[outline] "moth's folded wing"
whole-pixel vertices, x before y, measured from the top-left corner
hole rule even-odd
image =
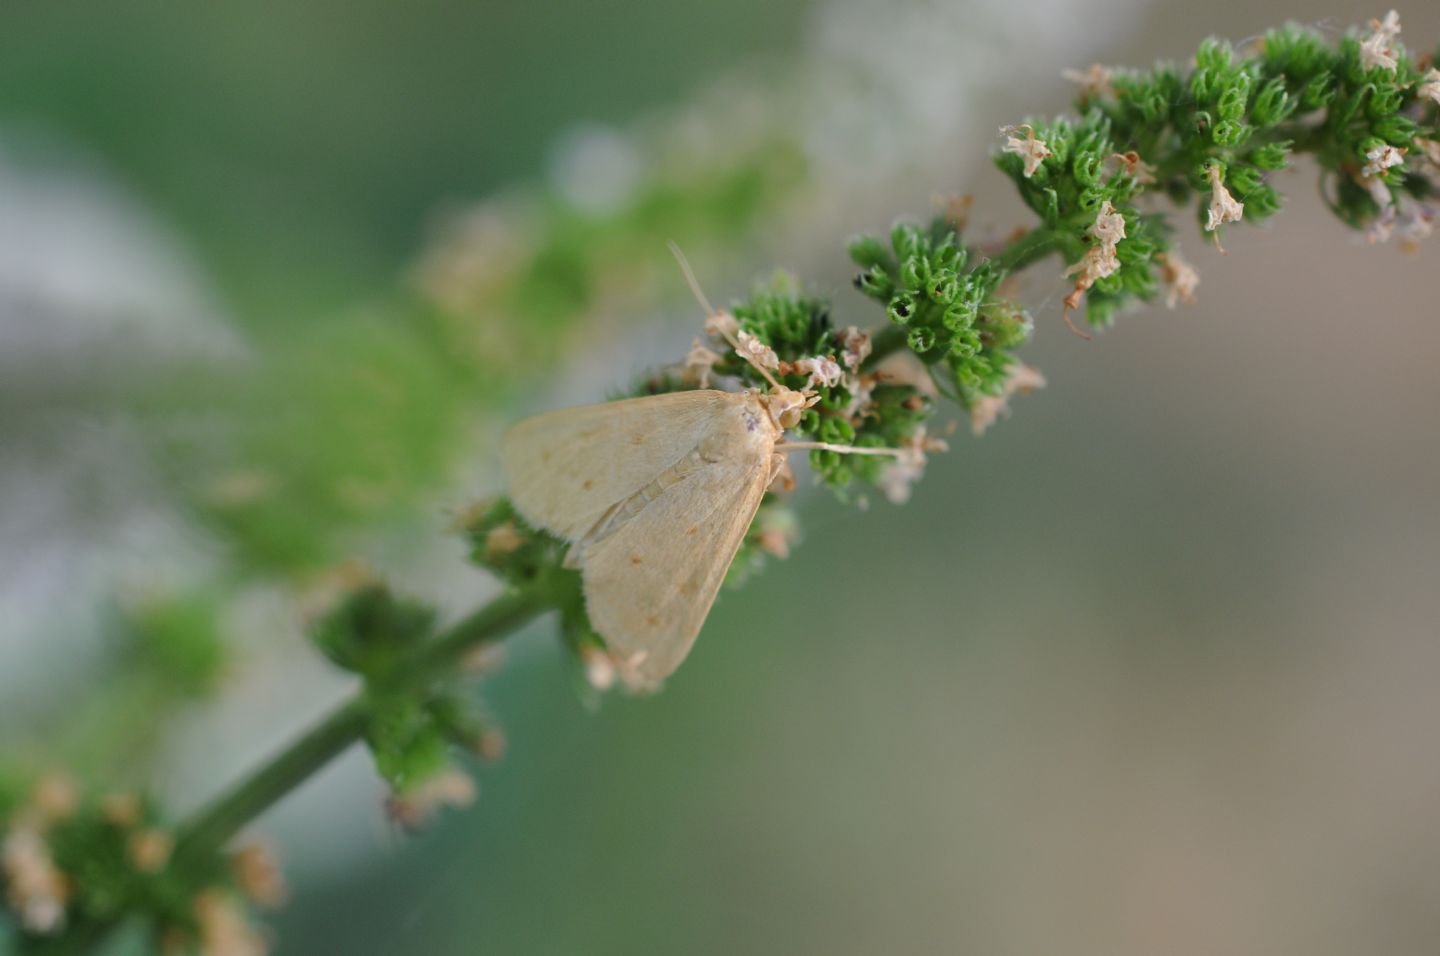
[[[509,430],[503,441],[502,459],[512,498],[521,515],[533,524],[572,541],[586,534],[611,506],[630,497],[697,446],[713,417],[737,399],[737,395],[713,390],[698,390],[638,398],[556,411],[526,419]]]
[[[668,488],[626,523],[585,549],[583,563],[584,588],[589,619],[617,659],[634,662],[632,669],[644,684],[656,685],[674,671],[688,654],[763,497],[769,478],[769,454],[707,464]]]

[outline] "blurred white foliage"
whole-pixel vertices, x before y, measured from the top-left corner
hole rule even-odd
[[[35,679],[65,669],[46,666],[43,657],[68,658],[71,665],[96,649],[104,609],[117,591],[141,592],[181,585],[205,573],[207,548],[165,496],[142,447],[140,428],[106,406],[106,388],[181,357],[234,355],[239,349],[198,269],[183,254],[181,244],[134,199],[92,165],[47,150],[43,163],[19,163],[0,138],[0,694],[12,707],[46,691]]]
[[[561,136],[551,152],[550,178],[561,195],[580,209],[597,214],[609,213],[621,207],[630,200],[644,173],[642,160],[630,138],[614,128],[593,123],[579,124]]]
[[[57,367],[85,379],[125,363],[143,363],[174,356],[233,352],[237,346],[197,265],[186,256],[183,245],[134,197],[128,194],[97,166],[47,149],[39,162],[18,161],[0,136],[0,370],[10,382],[15,375],[53,378]]]

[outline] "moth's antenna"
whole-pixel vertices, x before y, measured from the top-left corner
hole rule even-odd
[[[695,298],[705,311],[707,317],[721,314],[711,304],[705,295],[686,256],[675,241],[669,240],[667,244],[676,259],[681,271]],[[741,348],[740,344],[728,329],[720,325],[718,329],[734,352],[749,364],[776,390],[784,389],[773,376],[749,354]]]
[[[776,451],[782,453],[794,450],[825,450],[845,454],[901,456],[902,450],[893,448],[863,447],[823,442],[780,442],[775,445]]]
[[[716,312],[706,297],[698,281],[688,260],[681,249],[675,241],[669,239],[668,247],[676,259],[684,277],[693,294],[708,316]]]

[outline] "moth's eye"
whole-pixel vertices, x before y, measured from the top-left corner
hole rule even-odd
[[[784,429],[789,429],[795,427],[801,419],[802,412],[800,408],[791,407],[782,411],[779,417],[779,424]]]

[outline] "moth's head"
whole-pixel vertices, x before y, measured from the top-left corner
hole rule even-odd
[[[818,402],[819,396],[779,386],[762,395],[761,400],[768,414],[779,430],[783,431],[795,427],[806,409]]]

